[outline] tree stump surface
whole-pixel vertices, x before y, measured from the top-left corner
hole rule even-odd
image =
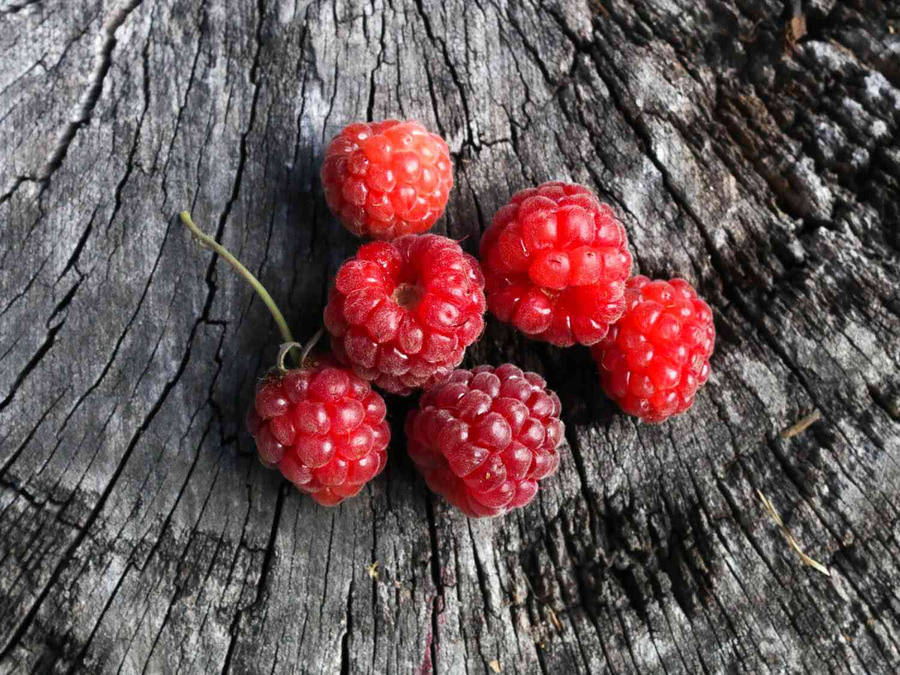
[[[704,0],[406,1],[0,0],[0,669],[4,672],[508,672],[891,672],[900,662],[900,14],[890,1],[804,1],[805,32],[790,3]],[[329,280],[358,244],[326,209],[317,173],[326,142],[350,120],[414,117],[448,138],[457,177],[447,214],[434,228],[476,253],[480,234],[514,191],[553,178],[587,183],[622,214],[640,273],[691,280],[714,308],[718,335],[712,378],[689,413],[660,426],[640,425],[603,399],[587,349],[555,350],[492,320],[465,364],[513,362],[544,374],[562,399],[568,438],[560,469],[527,509],[494,520],[468,520],[428,492],[405,454],[401,424],[411,401],[388,399],[394,432],[388,469],[356,498],[334,509],[320,508],[259,464],[242,421],[257,379],[273,361],[280,339],[263,305],[241,280],[195,243],[174,216],[184,208],[260,275],[301,339],[318,329]],[[831,574],[806,566],[760,500],[769,499],[801,549]],[[787,439],[781,433],[814,410],[822,419]]]

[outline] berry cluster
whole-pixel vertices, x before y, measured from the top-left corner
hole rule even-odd
[[[284,340],[276,369],[262,379],[246,421],[263,465],[275,469],[320,504],[333,505],[355,494],[385,467],[390,434],[385,401],[370,385],[400,396],[423,390],[418,407],[410,412],[405,423],[408,452],[430,488],[470,517],[496,516],[530,503],[540,482],[558,469],[563,431],[560,400],[540,376],[509,364],[454,371],[483,330],[485,309],[530,337],[558,346],[591,345],[605,393],[626,412],[655,423],[687,410],[709,375],[715,333],[711,309],[685,280],[652,281],[642,276],[630,277],[632,264],[625,230],[612,209],[584,186],[553,181],[520,191],[494,217],[480,244],[480,263],[446,237],[425,233],[444,212],[453,180],[447,142],[415,122],[388,121],[347,125],[328,146],[320,174],[327,201],[334,214],[353,233],[382,241],[364,244],[337,272],[324,313],[334,359],[311,360],[306,357],[315,340],[301,351],[296,369],[285,368],[284,359],[297,346],[280,311],[256,278],[220,244],[200,231],[185,211],[181,219],[201,242],[218,253],[251,283],[273,315]]]
[[[428,132],[419,122],[388,120],[375,123],[355,123],[344,128],[333,140],[328,148],[321,170],[321,179],[328,205],[350,232],[357,235],[387,240],[404,234],[425,232],[443,214],[453,182],[448,146],[440,136]]]
[[[510,323],[529,336],[558,346],[589,345],[600,370],[604,392],[626,412],[649,422],[660,422],[691,407],[696,390],[706,382],[716,333],[710,308],[685,280],[652,281],[642,276],[630,277],[632,258],[628,251],[626,232],[609,205],[601,203],[587,187],[556,182],[550,182],[518,192],[497,213],[481,241],[481,257],[488,307],[499,320]]]
[[[599,366],[604,392],[626,412],[649,422],[659,422],[690,408],[697,388],[706,382],[710,371],[709,362],[715,339],[715,331],[710,308],[687,282],[680,279],[652,281],[644,276],[636,276],[629,280],[626,291],[626,309],[622,318],[592,351]]]
[[[405,395],[440,380],[461,363],[466,348],[478,338],[484,327],[485,298],[483,291],[484,281],[477,261],[463,252],[457,243],[444,237],[429,234],[403,236],[391,242],[376,242],[364,245],[339,269],[324,315],[325,326],[332,335],[332,347],[336,358],[387,392]]]
[[[609,206],[601,203],[591,191],[580,185],[549,182],[516,193],[508,204],[498,211],[481,241],[481,258],[484,269],[488,307],[500,320],[511,323],[525,334],[563,347],[575,344],[592,345],[604,337],[610,325],[623,314],[625,283],[631,271],[632,258],[628,251],[625,230]]]
[[[261,462],[271,468],[276,468],[301,491],[310,494],[314,500],[323,505],[333,505],[359,492],[362,486],[382,470],[387,460],[386,449],[390,436],[384,400],[365,381],[342,368],[322,364],[268,376],[259,383],[254,404],[247,416],[247,427],[256,442]]]
[[[419,409],[411,411],[406,420],[407,445],[410,456],[424,476],[429,487],[471,517],[498,515],[529,503],[536,494],[539,480],[555,472],[559,463],[558,445],[562,439],[564,426],[559,417],[561,406],[556,394],[546,389],[546,382],[536,373],[525,373],[514,365],[508,364],[495,368],[483,365],[470,370],[457,370],[443,383],[425,392],[421,398]]]

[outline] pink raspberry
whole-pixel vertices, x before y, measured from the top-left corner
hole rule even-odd
[[[554,473],[560,463],[557,448],[563,437],[564,427],[559,417],[561,406],[556,394],[547,389],[545,380],[535,373],[525,373],[514,365],[506,364],[499,367],[480,366],[470,370],[457,370],[444,382],[426,391],[421,397],[419,408],[411,411],[406,419],[407,449],[430,488],[471,517],[499,515],[530,503],[538,489],[538,481]]]
[[[592,345],[605,336],[609,325],[620,317],[624,308],[623,293],[632,263],[624,228],[609,205],[601,203],[593,192],[583,186],[558,182],[547,182],[537,187],[520,191],[495,214],[492,225],[482,237],[480,257],[486,281],[488,308],[502,321],[510,323],[530,337],[547,341],[557,346]]]
[[[476,340],[483,330],[485,305],[482,274],[476,260],[463,252],[456,242],[437,235],[405,235],[390,242],[375,242],[362,246],[355,257],[345,262],[338,272],[324,314],[324,322],[332,337],[332,351],[340,361],[353,367],[357,374],[388,392],[405,395],[417,388],[430,385],[449,373],[462,361],[466,347]]]
[[[261,462],[271,468],[276,468],[302,492],[308,493],[319,504],[330,506],[358,493],[364,485],[383,469],[387,460],[386,448],[390,438],[390,428],[385,420],[386,410],[384,400],[366,382],[344,368],[321,364],[313,367],[300,368],[266,377],[259,385],[254,405],[247,414],[247,427],[256,442]]]
[[[423,232],[429,229],[444,212],[453,183],[452,167],[447,144],[440,136],[429,132],[419,122],[387,120],[374,123],[354,123],[344,128],[332,141],[327,150],[321,172],[321,178],[329,207],[348,229],[356,235],[388,240],[406,234]]]
[[[693,403],[696,390],[707,381],[710,371],[709,358],[714,348],[715,332],[712,312],[689,283],[681,279],[652,281],[644,276],[634,276],[627,284],[625,313],[604,339],[591,350],[599,366],[604,391],[626,412],[649,422],[661,422],[672,416],[686,411]]]

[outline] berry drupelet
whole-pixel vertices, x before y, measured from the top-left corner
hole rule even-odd
[[[276,468],[301,491],[309,494],[319,504],[333,505],[359,492],[363,486],[383,469],[387,460],[386,448],[390,437],[390,430],[385,420],[386,408],[382,397],[372,390],[369,384],[343,368],[321,364],[267,376],[258,387],[254,404],[247,416],[247,427],[256,442],[261,462],[271,468]]]
[[[339,269],[324,314],[325,326],[331,334],[333,352],[340,361],[353,367],[357,374],[390,393],[405,395],[417,388],[428,386],[450,373],[462,360],[466,347],[475,341],[483,330],[485,305],[483,278],[477,261],[463,251],[456,242],[438,235],[405,235],[391,242],[374,242],[365,245]]]
[[[471,517],[496,516],[525,505],[533,499],[538,489],[538,481],[554,473],[560,463],[557,448],[563,436],[564,426],[559,418],[561,406],[556,394],[546,389],[546,382],[536,373],[525,373],[514,365],[506,364],[498,367],[480,366],[470,370],[456,370],[445,382],[426,391],[421,397],[419,408],[411,411],[406,419],[407,449],[430,488]]]
[[[444,212],[453,183],[452,167],[447,144],[440,136],[429,132],[419,122],[388,120],[374,123],[354,123],[344,128],[332,141],[327,150],[321,172],[321,178],[328,204],[348,230],[357,235],[386,240],[405,234],[425,232]]]
[[[609,325],[622,315],[624,287],[631,270],[632,258],[628,251],[626,232],[609,205],[601,203],[593,192],[583,186],[558,182],[549,182],[516,193],[508,204],[499,210],[482,239],[480,257],[485,277],[488,307],[501,321],[508,322],[532,338],[544,340],[558,346],[593,345],[605,336]]]
[[[627,284],[625,313],[604,339],[591,350],[598,364],[604,390],[624,411],[648,422],[661,422],[674,415],[682,413],[692,405],[697,389],[706,382],[710,372],[709,358],[714,348],[715,329],[711,310],[686,280],[678,279],[669,281],[651,280],[644,276],[634,276]]]

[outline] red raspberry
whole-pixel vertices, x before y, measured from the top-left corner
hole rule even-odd
[[[302,492],[309,493],[318,504],[330,506],[358,493],[364,485],[384,468],[387,460],[386,448],[390,438],[390,428],[385,420],[386,408],[382,397],[371,389],[369,384],[344,368],[321,364],[313,367],[290,370],[282,374],[270,375],[259,384],[253,408],[247,414],[247,427],[255,439],[261,462],[271,468],[275,467]]]
[[[325,326],[331,334],[333,352],[340,361],[352,366],[358,375],[371,380],[384,391],[406,395],[413,389],[429,385],[451,372],[462,360],[466,347],[476,340],[483,330],[485,305],[482,274],[476,260],[463,252],[457,243],[441,235],[405,235],[391,242],[374,242],[362,246],[355,257],[345,262],[338,272],[324,314]]]
[[[348,229],[356,235],[388,240],[404,234],[425,232],[443,214],[453,182],[452,168],[447,144],[440,136],[428,132],[419,122],[388,120],[375,123],[355,123],[344,128],[332,141],[327,150],[321,172],[321,178],[329,207]]]
[[[619,322],[612,326],[606,338],[591,350],[599,366],[604,390],[626,412],[649,422],[661,422],[673,415],[682,413],[692,405],[695,393],[707,380],[710,372],[709,359],[715,342],[715,329],[711,310],[689,283],[681,279],[651,281],[646,276],[634,276],[627,284],[625,313]]]
[[[410,412],[405,423],[409,454],[424,476],[429,487],[471,517],[499,515],[529,503],[536,494],[539,480],[555,473],[559,463],[557,448],[563,436],[564,427],[559,417],[561,406],[556,394],[546,389],[546,381],[535,373],[524,373],[514,365],[506,364],[499,367],[480,366],[470,370],[457,370],[445,381],[422,394],[419,409]]]
[[[622,316],[624,287],[631,270],[632,259],[627,249],[626,232],[609,205],[601,203],[593,192],[583,186],[558,182],[548,182],[516,193],[508,204],[499,210],[482,238],[480,255],[486,280],[488,308],[502,321],[511,323],[527,335],[559,346],[592,345],[605,336],[609,325]]]

